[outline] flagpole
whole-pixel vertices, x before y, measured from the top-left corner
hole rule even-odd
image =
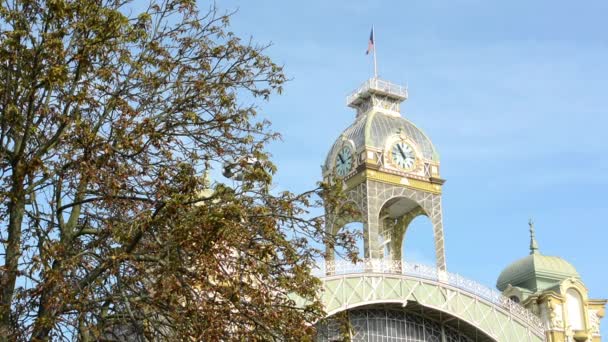
[[[377,67],[376,50],[376,46],[375,29],[373,25],[372,26],[373,44],[373,48],[374,66],[374,78],[378,78]]]

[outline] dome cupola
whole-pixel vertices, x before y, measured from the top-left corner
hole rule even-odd
[[[574,266],[560,257],[541,255],[536,241],[533,222],[530,220],[530,255],[514,262],[502,271],[497,281],[496,287],[501,291],[504,296],[522,305],[541,318],[545,328],[546,340],[551,342],[572,341],[600,341],[600,319],[604,316],[606,299],[589,299],[588,291]]]
[[[530,233],[530,255],[520,259],[507,266],[500,274],[497,281],[496,286],[500,291],[504,291],[510,285],[514,287],[518,287],[533,292],[541,291],[555,286],[564,280],[570,278],[575,278],[580,279],[580,276],[575,268],[570,263],[559,257],[542,255],[539,251],[535,236],[533,221],[529,221]]]
[[[423,159],[438,163],[439,157],[431,141],[421,129],[408,120],[400,116],[396,116],[385,112],[372,112],[365,115],[358,116],[355,122],[342,132],[340,136],[332,146],[327,156],[324,167],[329,168],[332,164],[334,156],[339,148],[345,141],[349,141],[357,151],[362,151],[369,147],[369,149],[382,150],[386,145],[387,141],[396,136],[401,135],[409,137],[417,146]]]
[[[333,143],[322,167],[325,178],[335,176],[346,179],[366,168],[427,181],[433,180],[439,182],[439,156],[429,137],[419,128],[410,121],[402,117],[400,111],[400,103],[406,100],[408,96],[407,88],[376,78],[371,78],[360,87],[347,97],[347,105],[356,110],[357,114],[354,122],[340,134],[339,138]]]

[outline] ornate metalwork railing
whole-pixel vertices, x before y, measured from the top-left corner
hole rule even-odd
[[[349,95],[347,96],[346,103],[347,105],[351,105],[351,103],[358,99],[359,95],[369,90],[375,90],[384,93],[399,97],[404,100],[408,98],[408,92],[406,87],[402,86],[377,78],[371,78],[365,82],[357,89]]]
[[[545,327],[541,319],[533,313],[521,305],[508,298],[497,291],[479,283],[456,274],[442,271],[432,266],[396,260],[372,259],[366,259],[356,263],[343,260],[323,263],[318,265],[318,268],[314,270],[313,274],[320,278],[329,276],[340,275],[364,273],[380,273],[399,274],[417,278],[421,278],[446,284],[468,293],[474,297],[484,299],[499,307],[513,315],[523,320],[540,331],[544,331]]]

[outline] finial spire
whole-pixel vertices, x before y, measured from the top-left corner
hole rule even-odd
[[[529,221],[530,241],[530,254],[539,254],[539,250],[537,242],[535,236],[534,222],[533,221],[530,217]]]

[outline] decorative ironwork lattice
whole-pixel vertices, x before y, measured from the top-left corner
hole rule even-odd
[[[363,309],[348,311],[348,324],[341,323],[340,319],[334,319],[330,318],[318,325],[317,341],[341,341],[343,336],[347,336],[353,341],[404,342],[472,342],[472,339],[450,327],[442,325],[430,319],[401,310],[389,309]],[[441,339],[443,334],[445,340]]]
[[[314,274],[319,277],[338,275],[365,273],[376,273],[399,274],[446,283],[446,284],[467,292],[479,298],[484,299],[527,322],[532,326],[540,330],[544,330],[544,325],[541,319],[520,304],[515,302],[496,291],[475,281],[465,278],[457,274],[446,272],[429,265],[410,263],[398,260],[376,259],[366,259],[357,263],[342,260],[327,262],[319,265]]]
[[[444,238],[441,201],[441,195],[434,193],[368,180],[347,191],[347,200],[355,204],[361,215],[357,219],[361,220],[364,224],[365,241],[365,255],[369,258],[378,258],[383,255],[381,223],[379,219],[381,209],[385,203],[394,198],[407,198],[416,202],[420,207],[425,215],[429,217],[433,226],[433,231],[435,243],[435,250],[437,266],[439,269],[446,270],[446,266],[444,246]],[[339,221],[330,218],[329,231],[334,233],[343,226],[336,224]],[[398,246],[399,251],[402,246]]]

